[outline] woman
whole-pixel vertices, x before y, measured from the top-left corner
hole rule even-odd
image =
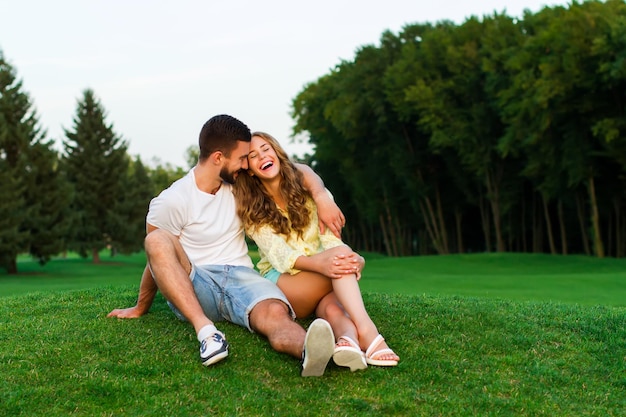
[[[249,166],[248,175],[240,175],[235,184],[234,191],[240,216],[247,234],[257,243],[261,259],[257,265],[262,275],[276,283],[289,300],[298,318],[307,317],[313,313],[329,322],[338,338],[333,358],[337,365],[348,367],[353,371],[366,368],[368,364],[379,366],[396,366],[400,358],[389,348],[365,309],[358,283],[364,263],[363,259],[329,231],[321,235],[318,224],[317,209],[311,196],[302,186],[302,175],[296,168],[280,145],[271,135],[261,132],[254,132],[252,138],[248,160]]]

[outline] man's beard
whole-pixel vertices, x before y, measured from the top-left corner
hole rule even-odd
[[[239,170],[232,172],[231,172],[226,168],[228,167],[223,167],[220,172],[220,178],[224,181],[230,184],[234,184],[239,173]]]

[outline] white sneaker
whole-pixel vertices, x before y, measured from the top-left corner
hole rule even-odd
[[[305,339],[302,365],[301,376],[305,377],[310,376],[322,376],[328,363],[334,352],[334,335],[331,326],[327,321],[318,318],[312,322],[308,329]]]
[[[228,355],[228,344],[223,333],[219,331],[206,338],[201,342],[200,351],[200,358],[203,365],[208,366],[213,364],[227,357]]]

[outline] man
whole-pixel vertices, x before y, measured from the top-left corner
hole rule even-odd
[[[241,169],[246,169],[251,135],[247,126],[232,116],[218,115],[207,121],[200,132],[199,141],[200,152],[198,164],[184,177],[178,180],[151,201],[146,221],[147,235],[145,241],[147,264],[142,275],[137,303],[134,307],[112,310],[107,317],[136,318],[148,312],[158,289],[163,294],[176,316],[193,324],[200,344],[200,359],[207,366],[226,358],[228,354],[228,344],[223,333],[215,327],[214,322],[225,319],[266,336],[274,349],[302,359],[302,376],[321,376],[334,350],[334,337],[329,324],[322,319],[314,320],[307,332],[293,320],[295,316],[285,296],[273,283],[263,278],[253,269],[240,220],[237,215],[232,187]],[[307,165],[298,165],[305,175],[306,183],[320,209],[320,218],[337,235],[345,221],[341,212],[328,196],[319,177]]]

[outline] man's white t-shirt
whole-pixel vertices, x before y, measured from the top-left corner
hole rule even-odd
[[[166,230],[178,237],[181,244],[192,264],[199,265],[229,265],[253,267],[248,251],[241,222],[236,212],[236,205],[231,185],[224,182],[215,195],[198,190],[193,168],[182,178],[176,181],[151,201],[146,219],[147,223],[161,229]]]

